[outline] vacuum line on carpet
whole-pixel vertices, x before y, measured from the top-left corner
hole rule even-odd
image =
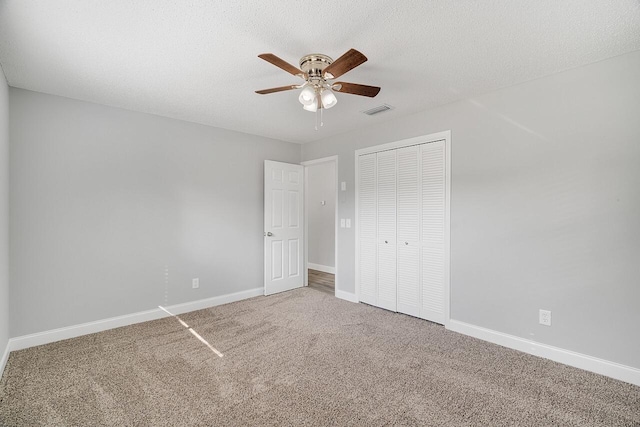
[[[222,358],[223,354],[216,349],[207,341],[201,336],[192,328],[178,316],[172,313],[168,310],[162,306],[158,306],[159,308],[175,318],[179,321],[181,325],[185,327],[193,335],[210,349],[217,355]]]

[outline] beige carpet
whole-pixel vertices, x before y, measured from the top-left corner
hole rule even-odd
[[[313,289],[305,288],[269,297],[261,297],[180,316],[212,349],[173,317],[91,335],[12,353],[0,385],[0,426],[220,426],[417,425],[620,426],[640,426],[640,388],[631,385],[460,335],[428,322],[360,304],[349,303]],[[212,348],[224,355],[220,358]]]

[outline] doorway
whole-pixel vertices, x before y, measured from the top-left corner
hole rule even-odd
[[[321,292],[336,295],[338,280],[337,262],[338,258],[337,242],[338,226],[338,156],[333,156],[300,163],[304,166],[305,200],[305,285]]]

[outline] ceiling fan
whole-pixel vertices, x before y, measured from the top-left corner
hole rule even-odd
[[[334,92],[345,93],[370,97],[374,97],[380,92],[380,87],[371,86],[345,82],[330,82],[367,61],[367,57],[355,49],[351,49],[334,61],[329,56],[321,54],[310,54],[302,57],[299,62],[300,69],[270,53],[258,55],[258,57],[274,65],[295,76],[302,78],[305,82],[301,84],[278,87],[256,91],[259,94],[267,94],[296,89],[302,89],[299,96],[299,100],[305,110],[315,112],[319,109],[329,109],[336,105],[337,101]]]

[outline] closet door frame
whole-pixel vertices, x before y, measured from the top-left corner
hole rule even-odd
[[[355,151],[355,239],[355,288],[356,298],[359,303],[360,299],[360,281],[359,262],[359,224],[357,219],[359,218],[359,156],[369,154],[416,145],[439,141],[445,141],[445,221],[444,262],[445,266],[444,289],[444,326],[448,327],[450,319],[450,210],[451,176],[451,130],[445,131],[392,142],[364,148]]]

